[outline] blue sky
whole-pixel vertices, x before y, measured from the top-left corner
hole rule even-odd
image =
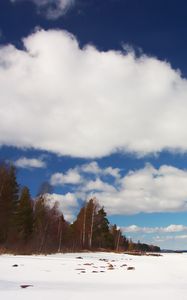
[[[186,66],[187,40],[186,1],[112,0],[61,0],[57,1],[45,0],[0,0],[0,159],[10,161],[16,164],[19,184],[28,185],[34,198],[42,183],[48,181],[53,187],[50,197],[51,204],[58,200],[61,209],[68,220],[73,220],[82,202],[95,195],[100,204],[104,205],[111,222],[118,224],[127,236],[140,241],[159,245],[163,248],[180,249],[187,249],[187,123],[186,119],[187,107],[187,71]]]

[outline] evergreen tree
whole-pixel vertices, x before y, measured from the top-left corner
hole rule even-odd
[[[97,213],[95,217],[94,228],[93,239],[93,243],[94,247],[99,248],[112,248],[113,246],[113,238],[111,232],[110,234],[109,226],[109,222],[106,216],[108,216],[107,215],[103,207],[97,212]]]
[[[22,190],[16,216],[17,222],[17,229],[21,240],[28,241],[33,231],[33,208],[32,201],[30,196],[29,189],[26,187],[25,186]]]
[[[19,187],[16,178],[16,171],[14,167],[6,164],[2,164],[1,166],[0,164],[0,242],[4,242],[7,240],[10,229],[14,226],[14,222],[15,214],[17,208],[18,202]]]

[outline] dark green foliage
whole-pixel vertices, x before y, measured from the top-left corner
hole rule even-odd
[[[2,164],[1,166],[0,164],[0,242],[4,242],[7,240],[10,229],[14,226],[14,218],[18,203],[18,199],[19,187],[16,180],[16,175],[15,168],[12,166],[6,164]]]
[[[33,231],[33,208],[32,201],[30,196],[29,189],[26,187],[25,186],[22,190],[19,202],[17,209],[16,219],[17,221],[17,228],[19,235],[19,237],[21,240],[28,241]]]
[[[134,243],[131,239],[129,242],[128,250],[127,248],[128,251],[143,252],[159,252],[161,251],[160,247],[154,246],[155,245],[150,245],[143,243],[137,242],[139,243]]]
[[[111,233],[109,229],[109,222],[106,216],[108,216],[107,215],[103,207],[100,209],[99,209],[95,217],[94,223],[93,236],[93,246],[96,248],[113,248],[113,238]]]

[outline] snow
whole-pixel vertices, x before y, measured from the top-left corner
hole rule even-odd
[[[148,299],[151,297],[152,300],[169,298],[171,300],[177,299],[182,300],[187,298],[187,254],[164,254],[160,257],[148,256],[133,256],[125,254],[107,253],[73,253],[69,254],[60,254],[44,256],[22,256],[0,255],[0,299],[7,300],[20,300],[24,299],[45,300],[61,299],[65,300],[104,299],[128,299]],[[21,288],[21,285],[31,285],[25,288]],[[133,267],[133,270],[128,270],[128,267]],[[12,267],[16,264],[19,266]]]

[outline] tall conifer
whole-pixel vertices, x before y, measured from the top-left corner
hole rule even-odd
[[[29,189],[26,187],[25,186],[22,190],[16,216],[17,222],[17,227],[19,234],[20,238],[25,241],[27,241],[30,237],[33,231],[33,212],[32,201],[30,196]]]
[[[13,226],[15,214],[17,208],[18,202],[19,187],[16,178],[16,171],[14,167],[6,164],[1,164],[0,167],[0,242],[4,242],[7,240],[9,231]]]

